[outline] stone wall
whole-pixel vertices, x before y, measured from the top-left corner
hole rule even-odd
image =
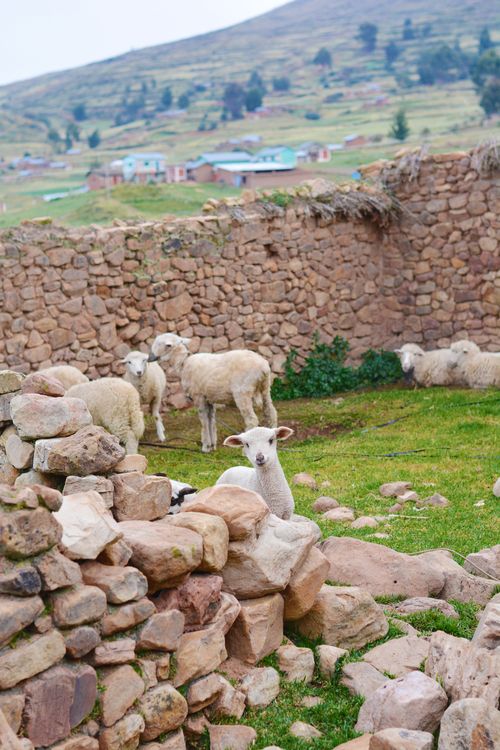
[[[92,377],[123,372],[119,359],[131,348],[147,348],[155,334],[170,330],[193,338],[193,351],[218,351],[245,346],[259,351],[272,362],[273,371],[279,372],[287,352],[295,346],[303,357],[316,330],[326,339],[339,333],[350,341],[354,358],[370,346],[390,348],[410,340],[431,348],[446,345],[454,338],[472,337],[484,349],[500,349],[500,262],[498,238],[499,187],[493,176],[481,176],[473,167],[470,153],[424,157],[413,180],[397,163],[384,169],[404,210],[401,219],[387,222],[385,228],[372,219],[324,218],[313,211],[307,199],[294,199],[284,208],[253,202],[251,194],[241,206],[210,205],[204,216],[129,225],[119,222],[109,228],[67,229],[50,224],[30,223],[0,233],[0,300],[0,366],[25,371],[58,362],[72,363]],[[309,197],[323,198],[319,183],[309,188]],[[182,403],[173,383],[170,391],[172,403]],[[366,171],[373,178],[378,166]]]

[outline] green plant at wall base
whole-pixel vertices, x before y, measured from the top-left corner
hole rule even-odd
[[[330,344],[321,343],[317,332],[313,338],[313,347],[301,369],[296,369],[295,364],[299,353],[293,348],[286,359],[284,377],[275,379],[272,389],[273,399],[284,400],[302,397],[323,397],[369,385],[377,385],[395,382],[403,377],[399,360],[393,352],[369,350],[362,355],[362,364],[357,368],[346,365],[345,362],[349,349],[348,341],[337,335]]]

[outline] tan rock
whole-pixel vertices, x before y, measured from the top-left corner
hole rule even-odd
[[[119,528],[109,511],[105,507],[101,498],[97,492],[93,491],[64,496],[62,507],[54,516],[62,527],[62,541],[66,554],[73,559],[94,559],[104,550],[106,546],[119,538],[120,534]]]
[[[8,460],[16,469],[23,470],[31,467],[34,452],[34,448],[32,444],[21,440],[17,435],[13,434],[7,439],[6,446],[6,455]]]
[[[205,513],[192,512],[182,513],[164,517],[163,522],[189,529],[199,534],[203,540],[203,558],[197,570],[208,573],[221,571],[226,563],[228,554],[229,534],[227,526],[223,518]]]
[[[33,464],[34,468],[40,471],[55,474],[84,476],[108,472],[125,455],[125,451],[119,443],[118,439],[100,427],[93,425],[80,429],[69,437],[50,440],[36,440]]]
[[[66,650],[63,636],[56,630],[51,630],[49,633],[21,641],[14,649],[9,649],[0,654],[0,690],[5,690],[15,686],[20,682],[45,670],[62,659]]]
[[[132,549],[121,539],[117,539],[107,545],[97,558],[98,562],[108,565],[114,565],[122,567],[127,565],[132,555]]]
[[[146,577],[136,568],[129,566],[122,567],[106,565],[93,561],[89,561],[80,565],[84,583],[100,588],[105,594],[108,602],[112,604],[122,604],[132,600],[137,600],[141,598],[147,593],[148,583]]]
[[[270,514],[269,508],[264,501],[258,494],[246,489],[232,485],[217,485],[205,489],[198,493],[194,499],[184,503],[181,509],[181,513],[189,512],[206,513],[210,515],[222,517],[228,528],[230,541],[235,541],[244,539],[254,534],[260,527],[261,522]]]
[[[134,627],[147,619],[156,613],[156,609],[153,603],[147,597],[140,600],[114,608],[105,615],[101,621],[102,634],[106,637],[114,634]]]
[[[140,649],[175,651],[179,644],[184,628],[185,617],[179,610],[169,610],[151,616],[143,627],[138,635],[137,647]]]
[[[52,511],[58,511],[62,504],[63,498],[62,494],[56,489],[43,484],[31,484],[31,490],[35,493],[40,504],[44,505],[47,508]]]
[[[427,657],[429,650],[429,640],[408,635],[398,638],[392,639],[370,650],[363,655],[363,660],[370,664],[380,671],[394,676],[399,677],[412,671],[418,670]]]
[[[20,390],[25,377],[24,375],[13,370],[0,370],[0,394],[15,392]]]
[[[338,506],[340,507],[329,510],[322,514],[322,518],[329,521],[338,522],[351,522],[355,520],[355,515],[353,509],[348,507],[342,506]]]
[[[54,547],[36,560],[35,565],[42,582],[43,591],[53,591],[63,587],[75,585],[82,582],[81,570],[79,565],[60,553],[58,549]]]
[[[55,516],[45,508],[39,507],[32,510],[22,510],[6,512],[0,512],[0,554],[12,559],[20,559],[33,556],[45,551],[59,542],[62,536],[62,529]]]
[[[254,742],[257,737],[256,731],[251,727],[240,725],[212,725],[208,728],[210,740],[210,750],[246,750]]]
[[[206,712],[208,716],[213,718],[232,717],[238,719],[243,715],[245,708],[245,701],[246,697],[244,693],[236,689],[223,677],[219,674],[221,690],[215,702],[211,703]]]
[[[118,521],[143,520],[153,520],[161,518],[167,514],[170,507],[172,492],[170,480],[166,477],[148,476],[136,471],[130,471],[126,473],[112,474],[111,478],[114,488],[114,514]]]
[[[17,429],[20,438],[34,440],[46,438],[62,437],[72,435],[81,429],[92,424],[92,419],[85,402],[77,398],[55,398],[32,393],[15,396],[10,403],[11,415],[12,420]]]
[[[212,673],[191,683],[188,689],[186,697],[190,713],[194,713],[200,711],[215,702],[221,694],[225,683],[229,684],[222,676],[215,673]]]
[[[65,643],[68,657],[75,659],[79,659],[87,654],[94,649],[100,643],[101,639],[99,634],[95,628],[87,626],[79,626],[65,633]]]
[[[55,624],[59,627],[68,627],[93,622],[101,618],[106,610],[106,598],[103,592],[97,587],[80,584],[75,584],[51,595],[52,611],[52,616]]]
[[[101,709],[101,719],[103,724],[107,727],[111,726],[124,716],[126,712],[144,692],[144,684],[142,679],[134,670],[131,666],[127,665],[112,668],[106,671],[101,679],[101,684],[104,689],[99,694],[99,701]]]
[[[0,712],[2,712],[8,724],[15,733],[19,731],[21,724],[23,715],[23,711],[25,703],[25,697],[24,692],[20,689],[13,689],[8,691],[3,691],[0,694]]]
[[[283,594],[285,603],[284,616],[285,621],[293,621],[301,618],[311,609],[318,594],[327,577],[329,569],[329,561],[320,551],[317,547],[312,547],[302,564],[295,569]]]
[[[324,736],[321,732],[312,725],[301,721],[294,721],[289,728],[289,732],[294,736],[304,740],[311,740]]]
[[[175,687],[180,686],[191,680],[208,674],[218,668],[227,656],[224,634],[220,628],[214,627],[204,630],[182,634],[176,653],[176,671],[172,681]]]
[[[348,654],[348,650],[324,644],[317,646],[316,651],[318,658],[318,668],[319,672],[322,677],[331,678],[335,675],[339,660]]]
[[[138,472],[144,474],[147,469],[147,458],[140,454],[128,454],[120,461],[115,465],[113,471],[115,473]]]
[[[396,482],[391,482],[384,484],[379,487],[379,491],[382,496],[387,497],[398,497],[411,488],[411,483],[403,481],[398,481]]]
[[[442,717],[439,738],[438,750],[457,750],[463,747],[472,750],[492,750],[500,746],[500,712],[480,698],[470,698],[454,701],[447,709]]]
[[[434,740],[433,735],[427,732],[398,728],[390,728],[379,731],[375,734],[370,741],[369,750],[432,750],[434,745]]]
[[[491,576],[495,579],[500,580],[500,543],[490,548],[486,548],[476,553],[471,553],[466,557],[463,568],[473,575],[484,576],[487,574]],[[499,486],[499,497],[500,495],[500,480],[498,480]]]
[[[307,683],[312,681],[314,670],[314,655],[311,649],[298,647],[292,644],[280,646],[276,652],[278,659],[278,666],[281,671],[284,672],[288,681],[303,681]]]
[[[257,599],[245,600],[241,601],[241,610],[234,624],[227,635],[227,648],[230,656],[234,656],[250,664],[255,664],[280,646],[283,636],[283,599],[278,593]]]
[[[34,622],[43,609],[44,604],[41,598],[37,596],[27,597],[0,595],[0,647],[6,645],[12,637]]]
[[[181,726],[188,713],[188,706],[184,697],[173,687],[167,683],[163,683],[147,691],[139,702],[140,710],[145,722],[145,727],[141,736],[141,740],[153,740],[163,733],[172,731]]]
[[[351,523],[351,528],[355,529],[368,528],[376,528],[379,522],[375,518],[368,516],[362,516],[357,519]]]
[[[497,594],[486,606],[483,611],[474,635],[472,641],[477,647],[493,650],[500,646],[500,596]]]
[[[280,688],[280,678],[278,672],[271,667],[253,668],[240,682],[239,689],[246,695],[246,703],[249,707],[256,708],[265,708],[278,696]]]
[[[79,734],[71,737],[56,745],[52,746],[51,750],[99,750],[99,744],[98,740],[87,735]]]
[[[321,496],[312,504],[312,510],[317,513],[323,513],[326,511],[331,510],[340,506],[340,503],[334,498],[327,496]]]
[[[111,727],[102,730],[99,735],[99,750],[136,750],[139,744],[141,734],[145,726],[145,722],[142,716],[137,713],[130,713]]]
[[[103,641],[96,647],[92,658],[92,662],[96,667],[120,664],[124,664],[135,660],[135,641],[131,638],[122,638],[114,641]]]
[[[342,744],[337,746],[335,750],[369,750],[370,739],[374,736],[370,733],[366,733],[361,736],[355,739]]]
[[[340,683],[345,686],[352,695],[359,695],[366,699],[374,693],[380,687],[390,679],[380,672],[374,667],[366,662],[361,662],[354,662],[343,665]]]
[[[292,479],[293,484],[306,487],[314,490],[318,488],[316,480],[309,474],[305,472],[300,472],[302,473],[295,474]]]
[[[1,744],[0,746],[2,750],[22,750],[22,745],[20,740],[16,736],[14,732],[9,725],[1,709],[0,711],[0,738]]]
[[[173,732],[169,733],[160,741],[154,741],[150,743],[140,744],[140,750],[186,750],[186,744],[183,730],[181,728]]]
[[[40,373],[32,373],[26,377],[21,386],[21,391],[23,394],[32,393],[36,393],[42,395],[54,397],[61,397],[65,396],[65,390],[62,384],[56,379]]]
[[[487,604],[500,582],[468,573],[464,568],[452,559],[451,553],[443,550],[434,550],[417,556],[425,561],[437,572],[445,577],[444,585],[438,594],[439,598],[447,600],[457,600],[463,602],[473,602],[483,605]]]
[[[112,481],[105,477],[92,474],[84,477],[76,476],[67,476],[65,480],[63,491],[63,495],[69,495],[86,492],[92,490],[98,493],[104,501],[105,507],[111,508],[113,504],[113,497],[114,489]]]
[[[427,597],[412,597],[394,605],[393,610],[399,614],[403,614],[404,615],[428,611],[432,609],[438,610],[448,617],[457,618],[458,614],[454,607],[444,600]]]

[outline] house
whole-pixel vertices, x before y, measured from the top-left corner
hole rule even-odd
[[[95,169],[90,170],[86,176],[86,184],[89,190],[95,190],[108,189],[124,182],[123,167],[121,160],[116,160],[109,165]]]
[[[328,146],[315,142],[310,141],[301,144],[295,151],[298,162],[328,162],[330,159],[330,150]]]
[[[283,164],[293,168],[297,165],[297,157],[295,152],[292,148],[285,146],[278,146],[274,147],[269,147],[263,148],[256,153],[255,160],[259,162],[269,162]]]
[[[175,165],[166,165],[165,178],[165,183],[177,183],[182,182],[187,180],[187,173],[186,168],[184,164],[179,164]]]
[[[355,134],[351,134],[343,138],[345,147],[358,147],[366,144],[366,138],[362,135]]]
[[[156,152],[145,152],[143,153],[134,153],[127,156],[123,159],[123,176],[126,181],[140,183],[165,182],[166,160],[164,154]]]
[[[214,164],[244,163],[252,161],[253,158],[251,154],[245,151],[236,151],[206,152],[195,160],[186,163],[187,178],[199,182],[214,182]]]
[[[214,176],[213,181],[233,187],[244,187],[248,188],[265,187],[276,187],[296,184],[303,175],[299,177],[296,169],[291,166],[277,162],[248,162],[220,164],[214,165]]]

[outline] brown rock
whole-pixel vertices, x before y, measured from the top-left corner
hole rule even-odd
[[[60,588],[74,585],[82,582],[82,577],[79,565],[60,553],[57,548],[53,548],[37,559],[35,563],[38,572],[42,581],[42,586],[44,591],[53,591]]]
[[[32,373],[26,377],[21,386],[21,390],[22,394],[37,394],[54,397],[61,397],[65,396],[65,390],[62,384],[56,379],[43,374],[44,373]]]
[[[17,429],[20,438],[35,440],[42,438],[51,438],[72,435],[93,422],[85,402],[80,399],[64,397],[55,399],[47,396],[32,393],[15,396],[12,400],[10,406],[12,420]]]
[[[200,712],[189,714],[184,723],[183,726],[189,741],[196,741],[203,735],[210,725],[210,723],[204,712]]]
[[[172,588],[182,583],[190,572],[198,567],[202,558],[202,537],[188,529],[170,526],[162,523],[145,521],[128,521],[117,524],[119,529],[123,533],[125,542],[134,550],[131,561],[148,579],[150,593],[163,588]]]
[[[292,479],[293,484],[304,486],[308,488],[313,490],[317,489],[317,483],[315,479],[309,474],[304,472],[300,472],[302,473],[295,474]]]
[[[316,500],[312,506],[312,510],[317,513],[322,513],[339,507],[340,503],[335,499],[331,497],[327,496],[321,496]]]
[[[11,434],[7,440],[5,448],[8,461],[17,469],[22,470],[31,467],[34,450],[32,444],[21,440],[16,434]]]
[[[246,489],[232,485],[217,485],[203,490],[192,500],[183,504],[181,513],[189,512],[206,513],[210,515],[222,517],[228,528],[230,541],[234,541],[244,539],[258,530],[262,522],[270,513],[268,506],[258,494]]]
[[[111,726],[123,717],[126,712],[144,692],[144,684],[141,678],[130,665],[124,665],[118,667],[112,668],[106,671],[101,681],[104,690],[99,693],[99,701],[101,708],[101,719],[103,724],[107,727]]]
[[[178,645],[184,629],[184,615],[179,611],[174,609],[152,615],[139,634],[137,644],[137,648],[144,649],[175,651]]]
[[[98,620],[103,615],[106,610],[106,598],[103,592],[97,587],[79,584],[69,587],[52,595],[51,600],[53,607],[52,616],[57,627],[67,627],[84,624]]]
[[[114,487],[112,481],[106,477],[95,475],[89,475],[84,477],[76,476],[66,476],[63,492],[64,495],[71,495],[77,493],[85,492],[92,490],[98,493],[104,501],[105,506],[109,508],[113,507],[113,501]]]
[[[42,611],[44,607],[42,599],[38,596],[28,597],[18,597],[14,596],[0,595],[0,647],[6,644],[16,634],[32,623]]]
[[[313,726],[307,723],[300,721],[296,721],[291,724],[289,728],[289,732],[292,736],[300,738],[306,741],[321,737],[323,736],[321,732]]]
[[[96,629],[88,626],[80,626],[64,634],[65,638],[65,643],[68,656],[74,659],[79,659],[87,654],[95,648],[101,641],[99,634]]]
[[[411,483],[403,481],[398,481],[396,482],[391,482],[384,484],[379,487],[379,491],[382,496],[387,497],[398,497],[411,488]]]
[[[34,468],[44,472],[58,474],[84,476],[91,474],[108,472],[125,454],[125,450],[121,447],[117,438],[106,431],[101,427],[91,425],[80,430],[70,436],[56,440],[37,440],[35,445]]]
[[[0,394],[2,395],[6,393],[16,392],[21,389],[24,378],[23,374],[10,370],[2,370],[0,373]]]
[[[153,520],[164,517],[169,511],[172,493],[170,480],[165,477],[147,476],[137,471],[131,471],[123,474],[114,474],[110,476],[114,487],[114,512],[118,521],[142,520]]]
[[[1,709],[0,711],[0,738],[2,745],[1,746],[2,750],[25,750],[21,740],[15,736],[14,732],[9,725]]]
[[[209,727],[210,745],[210,750],[246,750],[254,742],[257,737],[257,733],[253,728],[241,725],[212,725]]]
[[[289,583],[283,594],[285,603],[284,612],[284,620],[291,621],[299,619],[307,613],[313,605],[317,595],[325,581],[329,570],[329,561],[316,547],[312,547],[303,563],[294,570]]]
[[[176,671],[172,681],[175,687],[180,686],[191,680],[205,675],[217,669],[227,656],[224,634],[219,628],[213,627],[209,629],[182,634],[176,653]]]
[[[166,516],[163,521],[173,526],[179,526],[197,533],[203,538],[203,558],[197,569],[201,572],[218,572],[223,568],[227,561],[229,538],[228,528],[223,518],[205,513],[192,512],[180,513],[174,515]]]
[[[283,638],[283,599],[278,593],[257,599],[245,600],[241,601],[241,610],[233,626],[227,635],[227,648],[230,656],[236,656],[247,663],[254,664],[278,648]]]
[[[138,472],[142,474],[146,472],[148,463],[146,457],[140,454],[127,454],[114,468],[114,473]]]
[[[460,699],[452,703],[445,712],[441,721],[438,750],[458,750],[462,748],[469,750],[492,750],[500,746],[500,712],[479,698]]]
[[[341,649],[336,647],[323,644],[316,647],[316,651],[318,658],[318,666],[319,672],[322,677],[332,678],[336,672],[338,661],[344,657],[349,652],[345,649]]]
[[[471,553],[466,557],[463,568],[473,575],[481,576],[490,575],[496,580],[500,580],[500,543],[490,548],[486,548],[476,553]],[[499,493],[500,491],[500,479],[499,482]]]
[[[0,691],[13,687],[23,680],[27,679],[47,669],[62,659],[65,653],[64,637],[56,630],[51,630],[49,633],[22,641],[13,649],[0,653]]]
[[[439,598],[447,600],[457,600],[463,602],[473,602],[483,605],[487,604],[500,582],[470,574],[460,565],[453,560],[451,554],[443,550],[434,550],[417,556],[426,561],[437,573],[444,576],[444,585],[438,593]]]
[[[111,609],[101,620],[101,627],[103,636],[109,636],[121,631],[124,631],[134,627],[147,619],[157,611],[154,605],[148,598],[143,598],[138,601],[127,604]]]
[[[482,614],[472,640],[475,645],[482,648],[493,650],[500,646],[500,596],[497,594],[486,606]]]
[[[219,675],[221,686],[221,690],[217,699],[208,708],[206,712],[212,718],[232,717],[239,719],[243,715],[245,708],[245,701],[246,697],[244,693],[236,689],[224,678]]]
[[[160,741],[154,741],[150,743],[141,744],[141,750],[186,750],[186,744],[183,729],[181,728],[173,732],[169,733]]]
[[[122,567],[106,565],[93,561],[82,563],[81,567],[84,583],[99,587],[105,594],[108,602],[112,604],[122,604],[132,600],[138,600],[146,594],[148,585],[146,577],[138,570],[132,567]]]
[[[348,649],[360,648],[367,644],[384,636],[388,629],[388,623],[382,611],[368,592],[360,588],[323,585],[312,608],[301,620],[296,622],[300,633],[311,638],[321,637],[328,645],[334,645]]]
[[[16,559],[33,556],[43,552],[59,542],[63,536],[61,527],[55,518],[47,509],[39,507],[33,510],[23,510],[8,512],[0,512],[0,555],[4,555],[9,558]]]
[[[368,528],[376,528],[379,522],[375,518],[368,516],[361,516],[351,523],[351,528],[355,529]]]
[[[381,672],[399,677],[412,671],[418,670],[427,657],[429,650],[429,641],[426,639],[408,635],[398,638],[392,639],[372,649],[365,654],[363,659]]]
[[[89,664],[80,664],[73,672],[75,679],[75,684],[73,701],[70,708],[70,723],[72,727],[78,726],[93,709],[97,695],[97,676],[95,671]]]
[[[106,546],[97,558],[98,562],[108,565],[114,565],[123,567],[127,565],[132,555],[132,550],[122,539],[118,539]]]
[[[173,687],[167,683],[163,683],[149,690],[142,698],[139,703],[141,713],[145,721],[145,728],[140,739],[147,740],[154,739],[164,732],[170,732],[180,727],[188,713],[188,706],[184,697]]]
[[[5,557],[0,563],[0,593],[5,594],[11,594],[15,596],[31,596],[40,592],[42,586],[40,577],[33,566],[26,564],[21,564],[7,560]]]
[[[120,720],[113,726],[105,729],[100,732],[99,739],[99,750],[136,750],[139,744],[140,736],[143,731],[145,726],[145,722],[142,716],[137,713],[131,713]]]
[[[64,741],[53,746],[50,750],[99,750],[99,744],[98,740],[87,735],[78,734],[80,735],[75,735]]]
[[[308,683],[312,681],[314,670],[314,655],[311,649],[297,647],[292,644],[280,646],[277,650],[278,664],[280,671],[284,672],[288,681],[304,681]]]
[[[188,689],[186,697],[190,713],[194,713],[200,711],[215,702],[223,690],[225,680],[219,674],[213,673],[191,683]]]
[[[94,666],[103,666],[120,664],[124,664],[135,660],[135,641],[131,638],[123,638],[113,641],[103,641],[96,647],[92,659]]]
[[[360,737],[337,746],[335,750],[369,750],[369,744],[372,737],[372,733],[365,733]]]
[[[16,733],[20,730],[25,702],[25,696],[23,691],[18,689],[14,689],[9,691],[3,691],[0,695],[0,714],[2,713],[11,729]],[[0,731],[0,737],[2,736]]]
[[[417,504],[418,507],[431,506],[442,507],[446,507],[450,505],[450,501],[445,497],[439,493],[435,493],[430,496],[419,501]]]
[[[388,728],[376,733],[370,741],[369,750],[432,750],[434,741],[433,735],[428,732],[424,732],[399,728]]]
[[[390,679],[366,662],[355,662],[345,664],[342,668],[342,676],[339,682],[345,686],[352,695],[359,695],[366,699]]]
[[[178,589],[165,591],[155,598],[155,604],[159,612],[167,608],[180,610],[184,614],[186,626],[188,630],[196,629],[214,619],[221,605],[221,599],[222,577],[212,575],[199,575],[193,574]]]
[[[75,677],[69,669],[62,667],[55,667],[37,678],[29,681],[26,685],[25,690],[26,697],[25,722],[27,737],[37,746],[51,744],[66,737],[71,732],[70,711],[74,699],[75,683]]]
[[[280,688],[280,678],[278,672],[271,667],[254,668],[246,675],[242,679],[239,687],[246,697],[246,702],[249,707],[256,708],[265,708],[278,696]]]
[[[326,520],[337,522],[354,521],[355,515],[353,509],[348,507],[342,506],[338,506],[340,507],[329,510],[322,514],[322,517]]]
[[[50,511],[58,511],[62,504],[63,499],[62,494],[57,489],[41,484],[32,484],[31,489],[36,495],[40,504],[45,505]]]

